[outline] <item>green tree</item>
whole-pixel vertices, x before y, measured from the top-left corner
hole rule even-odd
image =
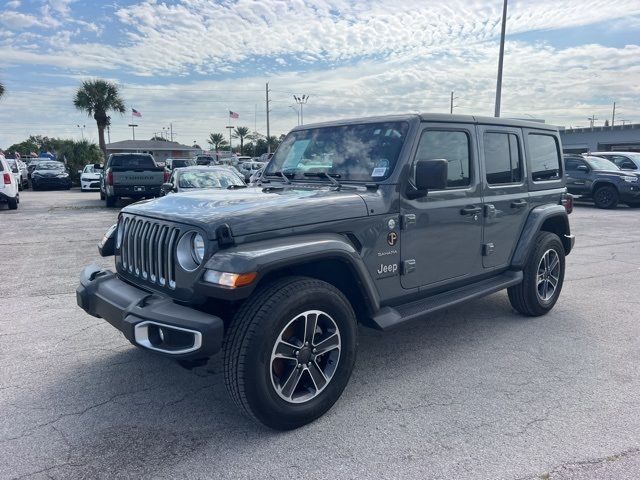
[[[73,101],[74,105],[77,109],[85,112],[96,120],[98,130],[99,146],[106,159],[106,147],[104,137],[104,131],[109,123],[108,111],[115,111],[124,114],[126,110],[117,85],[113,83],[100,79],[83,81],[81,87],[77,90]]]
[[[99,146],[86,140],[77,141],[71,140],[64,140],[56,139],[59,143],[56,150],[58,160],[64,161],[69,169],[71,179],[75,182],[79,181],[79,177],[78,170],[82,170],[86,164],[100,164],[104,162],[103,154]]]
[[[244,139],[249,135],[250,131],[248,127],[236,127],[234,131],[233,132],[232,137],[240,139],[240,155],[243,155]]]
[[[208,140],[207,140],[213,149],[217,151],[221,146],[227,145],[228,142],[224,139],[224,135],[220,133],[211,133],[209,136]]]

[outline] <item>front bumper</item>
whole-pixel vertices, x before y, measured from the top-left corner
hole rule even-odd
[[[182,360],[195,360],[209,357],[221,349],[224,330],[224,325],[221,318],[173,302],[171,298],[142,290],[123,281],[113,272],[93,265],[87,267],[82,271],[76,293],[77,302],[80,307],[92,316],[104,319],[123,333],[132,344],[151,350],[166,356]]]
[[[619,190],[620,196],[620,200],[624,202],[627,201],[631,201],[636,202],[640,201],[640,183],[625,183],[621,185]]]
[[[93,190],[97,191],[100,190],[100,180],[82,180],[81,178],[81,189],[84,190]]]
[[[71,188],[72,184],[71,180],[67,177],[63,177],[59,178],[55,177],[33,177],[32,175],[31,183],[39,188]]]

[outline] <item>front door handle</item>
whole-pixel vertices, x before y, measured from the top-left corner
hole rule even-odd
[[[460,210],[460,214],[463,215],[471,215],[478,214],[482,212],[482,207],[480,207],[475,205],[471,205],[465,207]]]
[[[525,200],[520,199],[511,203],[511,208],[522,208],[527,206],[527,201]]]

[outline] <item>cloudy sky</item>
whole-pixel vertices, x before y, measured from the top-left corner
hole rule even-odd
[[[311,95],[304,109],[304,122],[395,112],[448,112],[450,92],[455,90],[455,113],[493,115],[502,0],[327,0],[178,0],[174,1],[86,0],[0,0],[0,80],[8,90],[0,103],[0,147],[5,147],[32,134],[81,138],[79,125],[86,124],[85,136],[97,140],[95,122],[73,108],[72,96],[82,79],[100,77],[118,82],[127,106],[142,112],[135,138],[148,138],[172,124],[178,142],[204,144],[209,132],[224,131],[230,109],[241,115],[234,123],[265,133],[265,81],[271,86],[271,133],[284,133],[298,122],[292,94]],[[502,109],[505,117],[540,118],[557,125],[585,126],[594,113],[598,124],[611,117],[612,102],[619,103],[616,118],[640,122],[640,0],[509,0]],[[130,139],[130,115],[112,117],[111,141]]]

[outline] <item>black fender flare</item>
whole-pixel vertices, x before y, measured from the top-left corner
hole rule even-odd
[[[320,260],[338,260],[344,263],[354,275],[366,307],[369,312],[376,312],[380,307],[379,295],[375,286],[361,257],[354,247],[343,235],[326,233],[328,234],[314,234],[257,241],[219,250],[205,264],[206,269],[239,274],[257,272],[258,276],[251,285],[235,289],[237,295],[230,295],[230,289],[225,289],[218,298],[247,298],[265,276],[278,270],[302,265]]]
[[[524,268],[530,252],[534,246],[533,243],[536,236],[546,221],[552,218],[562,225],[562,234],[559,236],[565,249],[565,254],[569,254],[573,246],[573,236],[571,235],[568,216],[563,205],[543,205],[533,208],[528,216],[513,254],[511,264],[511,268],[520,270]]]
[[[592,196],[599,187],[603,186],[610,186],[614,187],[619,193],[619,189],[617,185],[612,181],[608,179],[597,179],[592,183],[590,193]]]

